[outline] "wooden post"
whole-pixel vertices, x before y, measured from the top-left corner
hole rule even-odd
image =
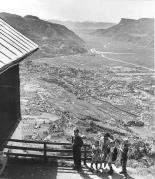
[[[87,160],[86,156],[86,151],[87,153],[86,148],[86,146],[84,146],[84,165],[86,165],[86,158]]]
[[[46,142],[44,142],[44,162],[46,159]]]

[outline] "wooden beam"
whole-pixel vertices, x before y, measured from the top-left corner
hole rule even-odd
[[[50,142],[36,141],[30,140],[26,140],[12,139],[7,139],[8,142],[16,142],[25,143],[29,143],[42,144],[47,143],[45,144],[54,145],[70,145],[71,147],[72,143],[64,143]],[[82,145],[85,146],[89,147],[91,145],[86,144]]]
[[[12,156],[19,157],[17,156],[26,157],[35,157],[36,158],[37,157],[44,158],[44,155],[29,154],[16,153],[12,153],[4,152],[4,154],[6,154],[8,156]],[[47,157],[46,155],[46,158],[61,159],[65,159],[72,160],[73,158],[73,156],[52,156],[48,155]],[[87,160],[91,160],[91,157],[87,157]],[[81,160],[84,160],[86,158],[82,157],[81,156]]]
[[[13,149],[23,150],[38,151],[43,152],[45,150],[47,152],[61,152],[72,153],[72,149],[54,149],[50,148],[52,149],[46,147],[46,149],[42,148],[30,147],[18,146],[8,145],[4,145],[4,148]],[[85,152],[89,153],[92,151],[89,151],[81,150],[81,153],[87,153]]]

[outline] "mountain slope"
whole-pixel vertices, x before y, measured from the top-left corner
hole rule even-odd
[[[153,42],[154,36],[154,19],[148,18],[144,18],[137,20],[130,19],[126,19],[122,18],[120,22],[118,24],[111,27],[107,29],[99,29],[97,30],[92,34],[107,37],[109,37],[115,40],[125,41],[135,43],[142,46],[153,47],[154,41]]]
[[[107,22],[93,22],[89,21],[91,22],[87,21],[89,22],[85,21],[84,22],[68,21],[64,21],[52,20],[48,20],[51,22],[60,24],[64,25],[70,29],[90,29],[88,30],[92,29],[91,30],[95,29],[93,30],[98,29],[105,29],[110,27],[116,24],[113,23]]]
[[[76,34],[62,25],[52,23],[42,20],[37,17],[29,15],[24,17],[23,17],[16,15],[5,13],[0,13],[0,18],[4,19],[7,22],[19,31],[35,42],[40,46],[40,50],[41,50],[39,55],[44,56],[49,56],[49,57],[57,55],[65,55],[72,54],[81,53],[85,52],[84,43],[84,41],[79,38]]]

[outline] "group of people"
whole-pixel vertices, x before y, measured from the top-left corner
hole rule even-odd
[[[128,141],[126,138],[122,141],[116,138],[115,140],[109,133],[106,133],[102,139],[95,141],[95,143],[96,144],[92,145],[92,155],[91,168],[93,168],[93,164],[97,165],[96,166],[97,171],[98,170],[98,166],[99,164],[101,169],[103,167],[102,164],[104,164],[104,168],[108,165],[110,170],[108,172],[111,176],[113,173],[112,163],[113,164],[114,164],[119,161],[122,167],[122,171],[119,173],[124,175],[124,178],[128,177],[127,176],[126,163],[127,165],[128,152],[129,148],[128,147]]]
[[[122,174],[126,179],[127,175],[127,171],[126,168],[128,152],[129,148],[128,140],[126,139],[125,139],[122,141],[116,138],[116,139],[109,133],[105,133],[104,136],[97,140],[95,142],[92,146],[92,153],[91,158],[92,156],[91,163],[91,169],[93,169],[93,168],[94,163],[96,167],[96,170],[101,169],[103,169],[102,163],[103,165],[104,163],[104,168],[105,168],[108,164],[109,168],[108,174],[111,175],[113,174],[113,169],[112,164],[115,164],[116,162],[120,162],[122,169],[123,170],[119,173]],[[72,137],[74,165],[74,169],[79,170],[77,171],[81,170],[81,148],[83,144],[82,138],[79,135],[79,131],[80,130],[76,129],[74,131],[74,136]]]

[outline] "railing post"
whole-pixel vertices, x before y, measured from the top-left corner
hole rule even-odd
[[[46,159],[46,142],[44,142],[44,162]]]
[[[86,155],[86,151],[87,153],[86,148],[86,146],[84,146],[84,165],[86,165],[86,159],[87,161]]]

